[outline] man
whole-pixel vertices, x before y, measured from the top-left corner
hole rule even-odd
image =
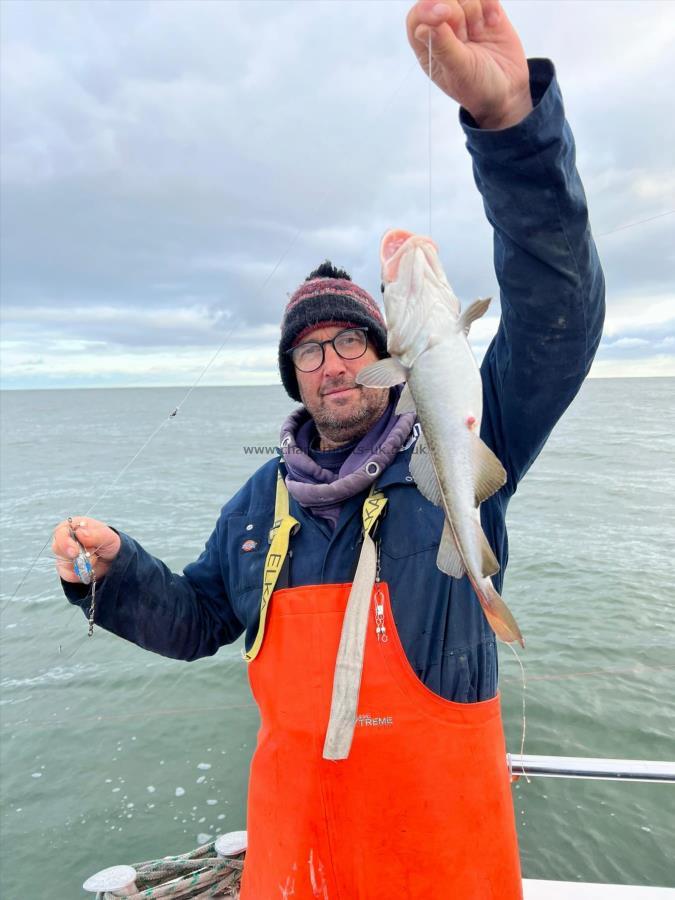
[[[387,352],[385,322],[371,296],[326,262],[293,294],[284,314],[279,352],[281,378],[290,396],[304,403],[282,426],[282,460],[268,461],[226,505],[200,558],[176,576],[131,539],[94,520],[74,518],[79,541],[93,551],[98,583],[95,619],[102,627],[157,653],[188,660],[211,654],[244,633],[250,677],[262,722],[251,770],[248,815],[249,847],[241,895],[244,900],[270,900],[285,890],[295,898],[447,898],[516,900],[522,893],[498,696],[496,642],[467,579],[449,579],[434,565],[444,515],[417,491],[408,467],[415,440],[414,414],[395,415],[396,395],[356,385],[359,370]],[[481,436],[507,468],[507,485],[481,506],[482,527],[502,567],[494,586],[499,590],[508,552],[504,519],[508,500],[587,374],[600,338],[603,315],[603,279],[589,229],[583,189],[574,166],[574,148],[551,63],[544,60],[526,61],[518,38],[497,0],[420,0],[408,13],[408,37],[425,72],[431,37],[434,82],[462,105],[460,118],[495,241],[495,264],[501,290],[502,319],[482,365],[484,404]],[[378,548],[378,574],[366,644],[356,730],[349,758],[336,762],[322,757],[342,620],[368,520],[363,512],[375,487],[386,499],[371,533]],[[78,553],[65,522],[56,529],[54,548],[67,596],[87,613],[91,602],[68,561]]]

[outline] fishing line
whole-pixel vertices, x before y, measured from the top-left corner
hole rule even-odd
[[[520,751],[521,760],[524,752],[526,733],[526,695],[525,693],[527,685],[525,671],[525,669],[518,653],[513,645],[509,643],[507,645],[516,658],[521,670],[522,688],[521,692],[522,700],[522,725]],[[525,776],[526,781],[529,785],[531,781],[524,767],[521,774]]]
[[[3,606],[2,611],[3,614],[15,598],[20,589],[35,567],[43,552],[53,539],[53,533],[49,535],[49,536],[23,576],[12,595]]]
[[[132,457],[113,480],[95,500],[84,515],[90,516],[91,512],[120,480],[155,437],[178,412],[180,408],[190,395],[223,348],[226,342],[237,327],[238,322],[230,330],[216,352],[201,373],[195,382],[172,412],[162,420]],[[52,532],[26,571],[9,599],[3,607],[3,612],[14,599],[24,583],[34,569],[48,544],[54,540],[54,532]],[[282,256],[267,280],[273,275],[284,257]],[[261,286],[260,291],[264,289],[267,281]],[[291,243],[286,252],[290,249]]]
[[[433,85],[432,78],[432,32],[429,28],[428,39],[428,236],[432,237],[432,89]]]
[[[620,231],[631,228],[668,216],[675,214],[675,210],[670,210],[635,222],[623,225],[597,235],[597,237],[602,237],[613,234]]]
[[[75,723],[112,722],[131,720],[139,717],[148,718],[183,715],[198,712],[219,712],[223,710],[258,708],[254,703],[244,703],[240,704],[195,706],[184,706],[162,709],[144,709],[136,713],[116,714],[97,714],[85,716],[70,716],[53,721],[43,720],[33,722],[27,719],[13,724],[17,727],[28,727],[34,729],[71,726]],[[640,665],[626,669],[600,669],[587,672],[575,672],[538,676],[528,675],[528,683],[541,680],[561,680],[592,676],[613,676],[617,674],[641,674],[649,672],[669,671],[675,669],[675,665],[650,666]],[[506,676],[500,679],[500,684],[509,683],[520,680]]]
[[[198,377],[174,410],[166,416],[107,488],[93,503],[85,514],[90,515],[92,510],[98,506],[111,489],[115,486],[155,437],[177,413],[206,374],[222,351],[228,339],[237,328],[239,323],[235,323]],[[431,124],[432,94],[432,43],[430,30],[428,40],[428,211],[429,237],[432,233],[432,128]],[[54,538],[50,535],[32,561],[12,594],[2,607],[3,613],[16,596],[42,556],[47,546]],[[675,214],[675,210],[669,210],[635,222],[626,224],[595,235],[599,238],[606,236]],[[298,229],[260,289],[261,292],[277,270],[279,266],[299,237],[301,229]],[[382,116],[407,80],[415,64],[413,63],[403,77],[390,97],[380,116]],[[322,200],[326,192],[320,196]]]
[[[633,675],[639,675],[645,672],[651,672],[670,671],[675,669],[675,665],[668,665],[648,666],[640,664],[627,668],[611,668],[582,671],[567,673],[559,673],[540,675],[529,675],[529,682],[538,681],[551,681],[603,676],[628,674]],[[503,683],[509,683],[517,680],[508,677],[499,680]]]
[[[112,487],[116,484],[155,437],[179,411],[219,356],[227,342],[240,323],[236,322],[229,331],[200,374],[179,403],[160,423],[104,492],[96,498],[85,515],[89,516],[92,510],[97,507]],[[417,64],[413,62],[409,66],[383,105],[380,113],[373,118],[373,124],[379,121],[388,111]],[[265,288],[293,247],[302,232],[301,226],[296,231],[274,266],[254,296],[257,297]],[[22,578],[7,603],[12,601],[41,556],[52,537],[46,541]],[[317,205],[327,197],[330,189],[328,187],[314,196]]]
[[[84,515],[89,517],[93,509],[100,504],[103,499],[117,483],[155,437],[166,425],[171,419],[175,417],[218,357],[229,339],[240,323],[235,322],[195,381],[178,404],[168,416],[164,418],[131,459],[123,468],[113,481],[109,484],[101,495],[97,498]],[[254,296],[258,298],[277,271],[279,267],[294,245],[300,233],[299,229],[280,256],[273,268],[258,289]]]
[[[229,331],[206,365],[172,412],[165,416],[132,457],[90,506],[85,515],[89,516],[92,512],[118,483],[157,435],[177,414],[218,358],[230,338],[240,323],[236,322]],[[432,198],[433,188],[432,165],[432,97],[433,83],[431,78],[433,65],[432,46],[432,34],[429,30],[428,41],[428,145],[427,149],[428,161],[428,215],[429,237],[432,232]],[[45,542],[21,578],[10,598],[3,606],[3,612],[15,598],[35,567],[53,537],[51,534]],[[295,244],[302,230],[298,228],[271,271],[258,290],[257,294],[261,293],[275,274]],[[603,237],[674,214],[675,210],[671,210],[600,233],[596,237]],[[413,62],[401,79],[383,107],[382,111],[375,121],[386,113],[415,67]],[[328,194],[326,189],[323,193],[314,196],[320,201]],[[76,606],[70,619],[80,610]],[[63,662],[68,662],[72,658],[73,652]],[[80,646],[79,640],[76,646]]]
[[[92,510],[96,508],[119,481],[157,435],[179,411],[219,356],[225,345],[240,323],[236,321],[199,375],[176,407],[162,420],[116,477],[94,501],[84,515],[89,516]],[[374,124],[387,113],[417,65],[414,61],[408,67],[392,92],[382,106],[379,114],[373,118]],[[299,226],[269,274],[258,290],[256,296],[261,294],[297,241],[303,229]],[[47,546],[53,538],[52,533],[30,565],[5,606],[12,602],[30,574]],[[313,196],[317,207],[329,194],[330,188],[326,188]],[[67,623],[66,627],[80,609],[76,607]],[[74,650],[63,662],[69,661],[74,654]],[[76,647],[85,642],[78,641]],[[62,649],[59,645],[59,656]]]
[[[171,413],[161,420],[159,424],[113,480],[95,500],[84,515],[88,517],[109,493],[157,435],[179,411],[211,367],[240,323],[236,322],[226,334],[223,340],[197,378]],[[254,296],[260,295],[276,272],[294,245],[300,233],[299,228]],[[11,603],[37,563],[47,546],[54,538],[53,531],[32,562],[3,609]],[[76,608],[66,624],[70,622],[77,611]],[[74,654],[72,652],[64,661],[69,661]],[[90,552],[95,555],[96,550]]]

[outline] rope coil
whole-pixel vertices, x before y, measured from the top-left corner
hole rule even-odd
[[[174,900],[204,900],[208,898],[237,898],[244,864],[242,853],[232,857],[217,856],[214,840],[187,853],[133,864],[137,874],[135,880],[136,891],[126,895],[128,900],[159,900],[170,897]],[[96,893],[96,900],[119,900],[120,893],[104,891]]]

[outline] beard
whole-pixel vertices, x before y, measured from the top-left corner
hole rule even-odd
[[[303,403],[313,419],[323,443],[340,446],[353,441],[364,436],[383,414],[389,403],[389,390],[374,388],[366,388],[348,381],[343,381],[324,385],[324,390],[352,387],[358,392],[341,403],[322,395],[309,399],[301,392]]]

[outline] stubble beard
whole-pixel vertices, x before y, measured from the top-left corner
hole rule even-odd
[[[344,410],[339,407],[329,408],[326,402],[328,397],[318,397],[315,402],[307,404],[306,398],[302,398],[305,406],[312,417],[322,440],[335,445],[344,445],[364,436],[383,414],[389,402],[389,391],[375,388],[364,388],[357,385],[356,389],[360,392],[359,400],[356,404],[353,400]]]

